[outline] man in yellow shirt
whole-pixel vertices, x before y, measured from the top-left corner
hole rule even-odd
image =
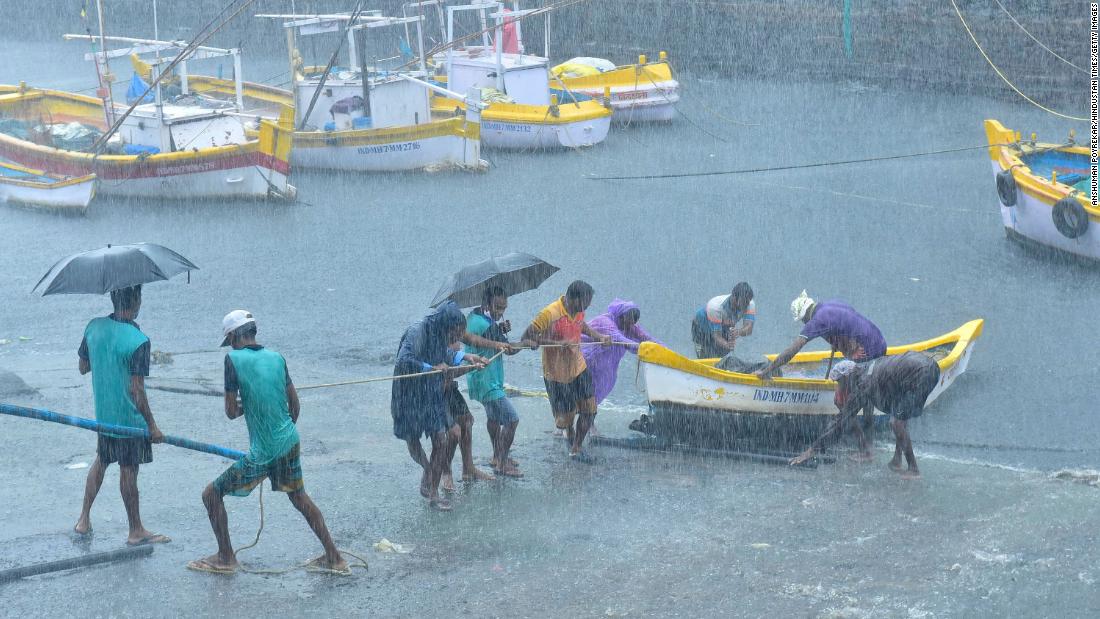
[[[587,282],[576,280],[569,285],[566,294],[540,311],[527,328],[522,339],[542,345],[542,360],[544,379],[557,428],[564,430],[571,444],[570,456],[582,459],[581,449],[585,437],[592,425],[597,411],[592,380],[580,349],[581,334],[586,335],[594,341],[607,345],[612,338],[593,331],[584,320],[584,312],[591,303],[594,293],[593,289]]]

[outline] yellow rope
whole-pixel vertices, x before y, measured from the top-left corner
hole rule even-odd
[[[1087,71],[1061,56],[1045,45],[1027,30],[1007,9],[999,0],[994,0],[1004,13],[1029,37],[1036,43],[1045,50],[1066,64],[1083,73],[1087,73]]]
[[[281,569],[256,569],[248,568],[238,560],[239,568],[244,573],[267,575],[283,575],[309,566],[312,560]],[[253,542],[234,551],[234,558],[243,551],[255,547],[258,543],[265,524],[265,515],[263,499],[263,486],[261,482],[259,489],[259,500],[260,522],[255,538]],[[369,569],[367,561],[360,556],[346,549],[338,548],[341,553],[357,559],[360,563],[348,563],[349,570],[356,567]]]
[[[993,62],[983,49],[970,28],[954,0],[950,0],[956,13],[971,39],[988,64],[992,67],[998,76],[1020,96],[1033,105],[1053,115],[1072,120],[1083,121],[1087,120],[1086,118],[1073,116],[1061,113],[1046,107],[1027,96],[1009,80]]]

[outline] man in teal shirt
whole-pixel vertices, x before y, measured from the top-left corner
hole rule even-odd
[[[169,542],[169,537],[153,533],[144,528],[140,516],[137,477],[140,464],[152,463],[151,442],[163,442],[163,436],[155,422],[146,397],[143,379],[149,374],[150,358],[150,342],[134,321],[141,309],[141,285],[114,291],[110,294],[114,310],[109,316],[93,319],[87,326],[78,353],[80,374],[85,375],[91,371],[96,420],[102,423],[148,430],[149,438],[126,437],[107,433],[98,434],[97,455],[88,473],[82,510],[74,530],[81,535],[91,532],[90,511],[103,481],[106,468],[116,461],[120,469],[120,490],[129,523],[128,545]]]
[[[227,515],[223,499],[225,495],[246,496],[267,477],[273,491],[285,492],[293,506],[301,513],[324,547],[325,554],[307,563],[307,569],[344,574],[350,573],[350,569],[333,542],[322,514],[305,491],[299,456],[299,437],[296,427],[300,404],[285,361],[279,353],[265,348],[256,342],[256,324],[252,314],[244,310],[234,310],[223,318],[224,346],[232,346],[232,351],[226,356],[224,366],[226,416],[231,420],[244,415],[249,434],[250,450],[246,456],[232,465],[203,491],[202,496],[218,545],[217,554],[190,562],[187,567],[194,570],[229,575],[239,567],[229,536]]]
[[[516,464],[509,456],[519,419],[513,406],[505,393],[503,359],[497,358],[482,370],[467,375],[468,392],[471,398],[481,403],[486,411],[486,424],[493,446],[492,468],[497,474],[519,478],[523,476]],[[502,320],[508,304],[508,299],[501,287],[493,287],[486,290],[482,305],[470,312],[467,321],[466,343],[472,353],[488,358],[503,352],[511,356],[519,350],[508,343],[507,334],[510,329],[510,322]]]

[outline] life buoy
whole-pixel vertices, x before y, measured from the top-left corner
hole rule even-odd
[[[996,175],[996,182],[997,190],[1001,203],[1007,207],[1012,207],[1016,205],[1017,201],[1016,183],[1010,168],[1009,170],[1004,170]]]
[[[1081,204],[1074,197],[1067,197],[1060,200],[1053,206],[1052,213],[1053,222],[1059,233],[1070,239],[1077,239],[1087,231],[1089,224],[1088,216]]]

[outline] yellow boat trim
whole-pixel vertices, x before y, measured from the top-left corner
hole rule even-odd
[[[530,124],[559,125],[598,119],[610,116],[613,111],[594,99],[577,103],[558,104],[558,106],[534,105],[507,103],[491,103],[481,113],[482,121]],[[431,100],[431,108],[434,115],[465,114],[465,103],[444,97],[433,96]]]
[[[89,174],[82,176],[69,178],[64,180],[60,180],[50,183],[45,183],[38,181],[13,178],[0,177],[0,184],[4,184],[11,185],[50,190],[63,188],[81,184],[96,180],[96,174]],[[18,166],[6,166],[4,167],[16,167]],[[44,176],[53,176],[44,174]]]
[[[336,147],[350,147],[407,142],[439,137],[454,136],[470,139],[479,139],[480,127],[478,123],[468,122],[463,118],[452,118],[409,127],[400,127],[376,129],[360,129],[328,132],[324,131],[303,131],[294,133],[295,147],[301,149]]]
[[[292,111],[284,105],[277,121],[261,120],[258,141],[252,140],[244,144],[223,146],[148,155],[96,155],[44,146],[9,136],[0,134],[0,139],[17,144],[22,148],[55,159],[86,162],[98,166],[128,166],[140,160],[148,164],[186,162],[203,162],[228,156],[257,151],[287,163],[293,139]],[[103,130],[106,126],[101,100],[77,94],[47,89],[33,89],[22,86],[0,85],[0,116],[29,119],[37,117],[53,121],[75,119]]]
[[[761,380],[753,375],[726,371],[713,367],[719,359],[693,360],[653,342],[646,342],[639,345],[638,358],[643,362],[661,366],[721,382],[735,384],[785,386],[791,388],[822,390],[835,390],[836,382],[825,379],[780,378]],[[887,356],[897,355],[910,351],[922,351],[954,343],[952,350],[946,357],[937,362],[942,371],[947,371],[959,361],[968,346],[982,334],[984,319],[975,319],[953,331],[933,339],[903,346],[888,347]],[[795,356],[791,363],[819,362],[829,357],[829,351],[804,352]],[[841,353],[836,353],[837,359],[842,357]],[[776,355],[767,356],[773,360]]]
[[[1065,197],[1074,196],[1085,210],[1091,221],[1100,222],[1100,209],[1094,208],[1084,193],[1066,185],[1035,175],[1020,157],[1036,150],[1054,150],[1067,153],[1089,155],[1089,150],[1083,146],[1060,146],[1055,144],[1037,143],[1033,146],[1022,143],[1020,133],[1006,128],[995,119],[985,119],[984,126],[989,146],[990,159],[999,165],[1001,170],[1011,169],[1018,188],[1033,197],[1051,206]]]
[[[594,75],[568,78],[564,77],[559,78],[569,90],[577,90],[581,89],[590,90],[606,88],[652,86],[651,82],[657,84],[674,80],[669,62],[655,62],[642,65],[637,64],[620,66],[613,70]],[[551,80],[552,87],[556,86],[556,80]]]

